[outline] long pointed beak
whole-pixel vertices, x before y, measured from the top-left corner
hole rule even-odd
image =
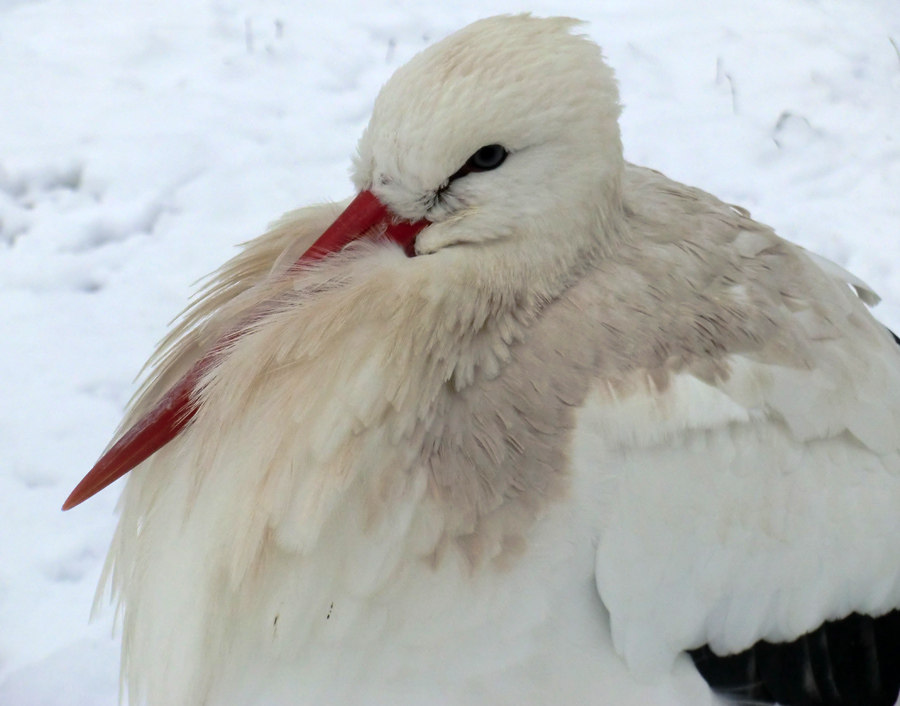
[[[251,315],[218,341],[175,385],[104,454],[71,493],[61,508],[65,511],[75,507],[117,480],[178,436],[191,421],[198,409],[196,390],[203,376],[218,359],[224,349],[241,335],[256,318]],[[402,246],[406,254],[413,257],[416,235],[430,223],[424,220],[415,222],[397,222],[384,204],[370,191],[361,191],[333,223],[288,271],[290,275],[308,264],[340,250],[351,242],[374,232],[381,233]]]

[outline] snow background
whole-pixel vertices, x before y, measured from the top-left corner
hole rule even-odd
[[[619,74],[625,108],[622,123],[627,158],[746,207],[779,233],[840,263],[868,282],[885,297],[877,316],[896,329],[900,328],[900,7],[898,0],[737,0],[477,1],[336,0],[326,3],[280,0],[159,0],[143,3],[108,0],[0,0],[0,706],[113,706],[117,701],[118,644],[112,636],[113,610],[88,623],[92,597],[115,521],[116,487],[63,515],[58,507],[106,445],[134,388],[134,376],[192,291],[192,283],[231,256],[235,244],[258,234],[282,212],[308,203],[349,196],[348,162],[378,89],[392,71],[424,46],[481,16],[525,10],[582,17]]]

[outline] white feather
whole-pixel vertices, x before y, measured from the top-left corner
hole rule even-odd
[[[855,611],[876,616],[900,606],[900,515],[900,422],[900,355],[885,343],[849,356],[856,342],[848,338],[821,345],[844,350],[845,370],[804,371],[759,364],[737,356],[731,361],[732,375],[728,383],[713,387],[686,374],[675,379],[668,389],[610,404],[606,395],[595,395],[581,413],[575,445],[580,466],[609,469],[611,491],[607,494],[596,568],[599,593],[610,612],[615,646],[639,677],[653,681],[665,676],[679,653],[707,643],[721,655],[741,651],[759,640],[790,641],[828,621]]]

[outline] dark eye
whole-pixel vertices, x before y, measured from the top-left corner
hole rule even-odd
[[[470,172],[477,172],[493,170],[500,166],[505,160],[508,154],[507,150],[502,146],[498,144],[492,144],[479,148],[469,159],[466,164]]]
[[[480,148],[475,152],[457,172],[450,176],[444,188],[451,182],[472,173],[489,171],[497,168],[502,165],[509,153],[502,145],[496,144],[492,144]]]

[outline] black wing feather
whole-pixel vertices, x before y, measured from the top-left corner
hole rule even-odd
[[[690,652],[698,671],[714,690],[738,703],[764,703],[785,706],[894,706],[900,693],[900,609],[876,618],[853,613],[845,619],[830,622],[790,643],[772,643],[761,641],[742,653],[721,657],[705,646]]]

